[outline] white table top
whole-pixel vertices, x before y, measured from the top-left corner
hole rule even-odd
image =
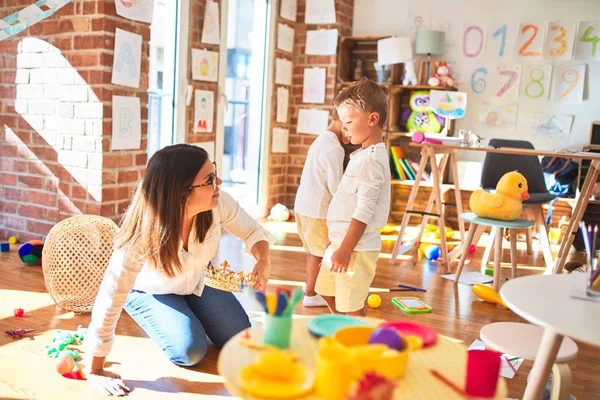
[[[530,322],[545,328],[551,328],[558,333],[583,342],[600,347],[600,303],[571,297],[571,287],[585,288],[588,274],[582,273],[573,273],[570,274],[536,275],[517,278],[504,283],[500,291],[500,296],[507,306],[514,312]]]

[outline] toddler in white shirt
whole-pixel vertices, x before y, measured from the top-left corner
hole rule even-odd
[[[363,146],[351,154],[349,163],[330,204],[327,215],[327,222],[330,244],[324,254],[316,285],[316,292],[322,296],[332,312],[353,315],[364,315],[364,305],[371,284],[375,275],[377,261],[381,247],[381,239],[379,229],[385,225],[389,214],[391,191],[391,179],[388,155],[382,136],[382,130],[387,119],[388,109],[386,95],[375,82],[366,80],[357,82],[345,88],[339,93],[334,102],[341,121],[343,134],[349,138],[352,144],[359,144]]]
[[[322,258],[329,242],[326,220],[327,210],[341,178],[343,173],[344,150],[341,143],[347,143],[341,132],[341,123],[335,109],[332,114],[332,119],[326,131],[318,136],[309,149],[302,174],[294,205],[295,217],[300,238],[307,253],[307,268],[305,288],[305,296],[302,303],[306,307],[318,307],[327,305],[314,289]]]

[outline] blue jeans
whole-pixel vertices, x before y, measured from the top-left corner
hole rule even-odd
[[[177,295],[173,294],[155,295],[134,290],[129,294],[125,307],[126,312],[136,321],[174,364],[182,366],[191,366],[200,362],[206,354],[208,345],[206,335],[219,349],[232,337],[236,334],[251,326],[249,319],[245,311],[233,294],[205,286],[202,296],[190,295]]]

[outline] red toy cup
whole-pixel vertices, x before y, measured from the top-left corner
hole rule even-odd
[[[468,350],[467,370],[466,385],[465,389],[467,394],[471,396],[482,397],[494,397],[496,390],[501,362],[500,354],[496,352],[488,350]]]

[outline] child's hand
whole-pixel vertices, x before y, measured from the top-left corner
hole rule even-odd
[[[351,258],[352,252],[343,248],[339,248],[339,249],[335,251],[332,255],[331,262],[331,271],[336,272],[344,273],[347,271]]]

